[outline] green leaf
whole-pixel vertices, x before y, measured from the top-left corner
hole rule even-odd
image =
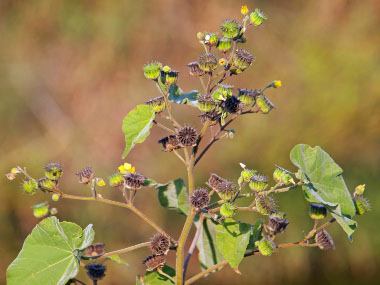
[[[221,224],[216,226],[216,242],[218,250],[222,253],[223,257],[229,262],[232,268],[237,268],[244,257],[244,254],[248,245],[251,233],[251,224],[237,222],[232,219],[225,219]]]
[[[356,212],[355,207],[342,175],[343,171],[341,167],[334,162],[330,155],[318,146],[314,148],[304,144],[301,144],[294,147],[291,152],[290,157],[292,163],[298,167],[299,171],[296,177],[308,183],[302,186],[306,200],[313,203],[320,203],[324,204],[346,233],[351,240],[352,235],[358,224],[352,218]]]
[[[261,239],[262,237],[263,224],[264,220],[260,219],[258,220],[257,220],[255,224],[252,228],[248,246],[247,245],[247,249],[249,249],[253,250],[256,248],[255,243],[257,241]]]
[[[158,191],[158,198],[161,206],[166,207],[164,208],[174,209],[178,211],[183,214],[187,215],[189,210],[188,193],[185,183],[182,178],[180,178],[171,181],[166,184],[159,184],[156,188]]]
[[[141,185],[144,186],[153,186],[153,187],[159,184],[155,181],[155,180],[147,178],[146,178],[143,184]]]
[[[183,93],[183,91],[176,85],[172,85],[169,90],[169,95],[168,99],[172,101],[173,102],[180,104],[187,104],[191,106],[196,107],[198,106],[198,103],[197,98],[200,93],[199,91],[195,90],[191,91],[187,93]]]
[[[197,220],[195,223],[196,227],[203,226],[202,232],[198,240],[196,245],[198,249],[199,253],[198,252],[198,257],[202,270],[205,270],[224,260],[222,255],[216,246],[216,224],[210,219],[204,219],[202,226]]]
[[[149,134],[150,129],[155,116],[155,112],[151,106],[143,105],[139,105],[127,114],[123,120],[122,130],[125,135],[125,139],[126,145],[122,158],[125,158],[131,149],[138,143],[142,143],[146,139]]]
[[[147,285],[169,285],[174,284],[171,280],[167,278],[167,277],[160,274],[156,271],[147,271],[147,272],[144,277],[144,281],[142,282],[137,279],[136,285],[137,284],[138,285],[142,284]],[[165,265],[162,270],[165,273],[171,277],[175,277],[175,273],[176,274],[174,269],[166,265]]]
[[[115,254],[110,256],[107,258],[119,264],[125,265],[129,267],[129,265],[125,260],[121,259],[119,255],[117,254]]]
[[[79,268],[79,256],[80,252],[90,245],[94,238],[94,232],[91,224],[82,231],[81,227],[73,223],[67,222],[61,222],[55,217],[50,217],[37,224],[32,232],[26,239],[22,249],[17,257],[8,268],[7,273],[7,284],[27,284],[31,285],[36,284],[65,284],[69,279],[73,278],[77,275]]]

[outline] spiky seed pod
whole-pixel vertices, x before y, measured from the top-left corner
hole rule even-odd
[[[240,27],[236,21],[234,20],[226,20],[225,22],[221,24],[220,28],[222,32],[224,37],[231,39],[232,39],[238,36],[240,31]]]
[[[230,218],[234,216],[236,212],[236,208],[233,204],[228,202],[224,202],[220,209],[220,214],[225,218]]]
[[[123,185],[124,181],[124,179],[121,173],[119,172],[117,172],[112,175],[108,177],[109,185],[112,187],[118,187]]]
[[[241,111],[244,107],[239,99],[234,95],[230,96],[232,97],[227,97],[223,104],[224,108],[230,113],[235,113]]]
[[[320,230],[315,236],[315,240],[319,248],[323,250],[334,249],[335,249],[334,243],[332,238],[325,229]]]
[[[185,147],[185,146],[189,146],[191,147],[196,145],[198,137],[197,130],[190,126],[184,126],[177,131],[177,137],[181,145]]]
[[[218,106],[218,104],[213,100],[211,96],[207,95],[199,95],[197,99],[198,103],[198,107],[201,111],[205,112],[209,112],[215,110]]]
[[[291,184],[289,183],[295,184],[295,183],[291,175],[291,172],[281,167],[280,168],[278,165],[273,174],[273,178],[275,182],[281,185],[286,185]]]
[[[145,181],[145,177],[142,175],[138,173],[127,173],[124,177],[125,185],[127,188],[136,190],[141,189],[142,185]]]
[[[327,214],[327,210],[325,206],[322,204],[311,203],[309,209],[309,215],[312,219],[316,220],[320,220],[325,218]]]
[[[91,280],[101,280],[106,276],[105,274],[106,270],[106,266],[100,263],[90,263],[86,265],[85,268],[87,270],[87,274]]]
[[[264,236],[261,240],[255,242],[255,245],[258,249],[260,253],[264,256],[270,256],[274,253],[276,249],[276,245],[273,241],[269,239]]]
[[[27,177],[26,177],[23,182],[22,185],[23,191],[28,194],[31,195],[35,194],[37,192],[39,185],[38,187],[38,182],[34,179],[30,179]]]
[[[56,181],[48,179],[49,178],[44,177],[38,180],[38,187],[42,190],[50,190],[56,187]]]
[[[244,169],[241,173],[242,180],[246,182],[250,182],[252,177],[258,172],[255,170],[248,169]]]
[[[204,70],[201,69],[198,62],[191,62],[188,64],[187,65],[190,69],[190,75],[195,76],[201,76],[205,74]]]
[[[217,65],[217,59],[214,54],[209,53],[207,54],[203,54],[199,57],[198,62],[201,69],[206,72],[211,72],[216,69]]]
[[[54,180],[56,181],[61,177],[63,173],[62,169],[62,165],[58,163],[49,163],[44,167],[45,171],[45,177],[49,178],[50,180]]]
[[[232,40],[228,38],[222,37],[224,38],[219,38],[217,46],[217,49],[222,52],[226,52],[230,50],[232,47]]]
[[[257,105],[262,113],[266,114],[270,112],[274,107],[273,103],[264,95],[261,95],[257,97],[256,100]]]
[[[178,149],[182,147],[176,135],[169,135],[159,140],[158,143],[161,143],[163,147],[163,150],[166,151],[170,152],[174,150]]]
[[[277,215],[273,215],[273,214],[269,216],[268,226],[269,230],[273,232],[275,234],[279,233],[283,233],[286,229],[287,225],[288,227],[289,222],[287,219],[278,217]]]
[[[272,198],[266,195],[260,195],[256,200],[256,207],[258,212],[264,215],[269,215],[277,210],[277,206],[275,200]]]
[[[179,71],[172,70],[166,73],[165,74],[165,83],[169,84],[170,85],[175,85],[178,80]],[[161,75],[162,77],[162,74]]]
[[[97,256],[102,255],[104,254],[104,250],[105,244],[103,243],[96,243],[89,246],[85,249],[85,255],[88,256]]]
[[[79,183],[84,184],[89,184],[95,177],[94,173],[92,169],[92,167],[87,167],[75,173],[78,177],[79,179]]]
[[[217,45],[218,41],[218,34],[216,33],[205,33],[204,39],[204,43],[210,46],[214,46]]]
[[[232,200],[235,196],[237,191],[237,186],[235,183],[227,181],[225,181],[217,186],[215,189],[220,198],[224,200],[224,201],[228,201]]]
[[[234,86],[221,84],[217,84],[217,88],[216,91],[220,93],[223,97],[223,99],[227,99],[225,98],[230,97],[233,95],[233,90]]]
[[[268,177],[267,177],[263,175],[255,174],[250,178],[249,187],[250,187],[252,191],[254,191],[258,192],[263,191],[267,188],[268,184]]]
[[[147,268],[148,271],[152,271],[158,269],[162,269],[166,262],[165,256],[163,255],[150,255],[152,256],[148,256],[143,262],[143,263]]]
[[[49,213],[49,207],[47,202],[44,202],[33,206],[33,215],[37,218],[41,218],[46,217]]]
[[[162,255],[162,254],[166,255],[168,253],[170,244],[169,238],[164,234],[160,233],[156,233],[151,239],[150,246],[150,248],[153,254],[158,255]]]
[[[194,208],[199,209],[203,208],[207,206],[210,200],[210,197],[206,188],[201,188],[196,190],[195,190],[191,196],[190,197],[190,203]]]
[[[256,8],[255,11],[250,14],[250,21],[253,25],[258,26],[262,24],[264,20],[268,19],[267,18],[263,13],[262,11]]]
[[[145,102],[146,105],[151,106],[156,114],[160,113],[165,110],[166,105],[165,104],[165,100],[163,96],[159,97],[157,97],[152,99]]]
[[[364,193],[365,189],[365,184],[361,184],[363,185],[358,185],[355,189],[354,195],[362,195]]]
[[[260,94],[261,92],[260,90],[256,89],[254,91],[246,89],[238,89],[239,93],[238,94],[238,99],[243,102],[246,106],[253,104],[255,101],[256,96]]]
[[[239,69],[241,70],[245,70],[247,68],[252,64],[254,60],[254,56],[250,53],[244,49],[240,49],[235,52],[233,60],[233,65]]]
[[[143,67],[144,75],[147,79],[150,79],[155,80],[159,78],[162,67],[162,64],[159,62],[155,61],[147,64]]]
[[[214,173],[211,173],[209,178],[208,181],[208,185],[215,190],[221,185],[227,182],[227,180],[221,177]]]
[[[369,201],[364,197],[360,195],[357,195],[354,199],[355,209],[356,207],[356,213],[359,215],[361,215],[370,210],[371,210],[371,207]]]

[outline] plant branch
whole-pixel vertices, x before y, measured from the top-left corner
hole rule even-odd
[[[175,131],[167,127],[160,123],[155,120],[153,120],[153,123],[157,125],[159,127],[171,133],[175,133]]]
[[[150,245],[150,242],[145,242],[136,245],[121,249],[105,253],[102,255],[98,257],[94,258],[89,258],[92,259],[103,259],[116,254],[121,254],[129,252],[140,248],[147,247]]]

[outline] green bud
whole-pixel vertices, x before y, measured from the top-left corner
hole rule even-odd
[[[232,203],[226,202],[224,202],[220,209],[220,213],[223,217],[228,218],[230,218],[234,216],[236,212],[236,208]]]
[[[122,185],[123,185],[124,181],[124,179],[122,175],[118,172],[116,172],[116,173],[108,177],[109,183],[110,186],[114,187],[118,187]]]
[[[240,49],[236,51],[233,58],[233,66],[234,66],[241,70],[245,70],[247,68],[252,64],[254,60],[254,56],[246,50],[244,49]]]
[[[160,113],[165,110],[166,105],[165,104],[165,100],[163,96],[159,97],[157,97],[152,99],[145,102],[146,105],[151,106],[156,114]]]
[[[179,72],[174,70],[172,70],[166,73],[165,74],[165,83],[169,84],[170,85],[175,85],[178,80],[178,78]]]
[[[204,37],[204,40],[205,44],[210,45],[208,46],[213,46],[217,45],[218,41],[218,35],[215,33],[206,33]]]
[[[327,213],[326,207],[325,206],[321,204],[311,203],[310,206],[309,211],[309,215],[312,219],[316,220],[320,220],[326,217]]]
[[[248,169],[244,169],[241,173],[241,176],[239,177],[242,177],[243,181],[248,182],[250,182],[252,177],[258,172],[255,170]]]
[[[360,195],[359,195],[354,198],[354,203],[356,208],[356,212],[358,215],[362,215],[366,212],[370,210],[371,208],[369,201],[367,199]]]
[[[33,179],[25,178],[25,179],[22,185],[24,192],[28,194],[32,195],[36,193],[38,189],[38,183],[37,181]]]
[[[160,75],[162,64],[159,62],[155,61],[145,65],[143,68],[144,74],[144,76],[148,79],[157,80]]]
[[[50,178],[48,179],[56,181],[62,176],[63,172],[62,169],[62,165],[58,163],[49,163],[44,167],[45,171],[45,177]]]
[[[232,39],[238,36],[240,31],[240,28],[238,24],[235,20],[226,20],[220,27],[222,32],[224,36],[225,37],[231,39]]]
[[[256,200],[256,204],[257,212],[258,212],[263,215],[269,215],[272,213],[276,212],[277,208],[277,206],[273,198],[270,197],[266,195],[260,195]]]
[[[222,52],[226,52],[230,50],[232,47],[232,40],[227,38],[219,38],[217,46],[217,49]]]
[[[255,101],[256,96],[260,94],[262,92],[259,90],[255,89],[254,91],[246,89],[238,89],[239,93],[238,94],[238,99],[242,102],[247,106],[250,105],[252,105]]]
[[[233,95],[233,90],[234,86],[221,84],[217,84],[217,88],[216,90],[220,96],[221,95],[223,99],[227,99],[225,98],[230,97]],[[221,99],[219,96],[219,101]]]
[[[273,178],[275,182],[281,185],[286,185],[291,184],[289,183],[295,184],[295,183],[290,173],[292,172],[280,167],[277,167],[273,174]]]
[[[267,188],[268,184],[268,177],[267,177],[263,175],[255,174],[250,178],[249,187],[250,187],[252,191],[258,192],[263,191]]]
[[[57,194],[53,194],[52,196],[52,200],[54,201],[58,201],[60,198],[61,197]]]
[[[41,218],[46,217],[49,213],[49,207],[47,202],[44,202],[37,205],[33,206],[33,215],[37,218]]]
[[[262,11],[256,8],[255,11],[250,14],[250,20],[253,25],[258,26],[262,24],[264,20],[268,19],[267,18],[263,13]]]
[[[264,256],[270,256],[275,252],[276,248],[276,247],[275,243],[271,240],[265,237],[264,237],[260,240],[255,242],[255,245],[258,249],[260,253]]]
[[[53,189],[56,187],[56,182],[55,180],[51,180],[45,177],[38,180],[38,184],[39,188],[43,191]]]
[[[266,114],[270,112],[274,107],[273,103],[265,96],[263,95],[261,95],[256,98],[257,105],[262,113]]]
[[[355,189],[354,195],[362,195],[364,193],[365,189],[365,184],[361,184],[363,185],[358,185]]]
[[[218,106],[218,104],[213,100],[211,96],[207,95],[199,95],[197,99],[198,103],[198,108],[203,112],[209,112],[215,110]]]

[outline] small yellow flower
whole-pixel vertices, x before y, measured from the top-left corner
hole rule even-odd
[[[97,186],[101,186],[99,187],[104,186],[105,186],[105,183],[103,179],[101,178],[97,178],[96,181]]]
[[[123,163],[125,164],[119,166],[118,169],[118,170],[121,174],[134,173],[135,173],[135,166],[134,168],[131,164],[127,163]]]
[[[247,5],[243,5],[242,7],[241,5],[241,14],[245,16],[246,15],[250,12],[249,11],[247,7]]]
[[[225,58],[221,58],[219,59],[219,63],[221,66],[225,66],[226,64],[226,59]]]
[[[273,82],[273,87],[276,88],[281,87],[282,86],[282,82],[278,80],[277,80]]]
[[[166,73],[171,71],[171,68],[168,66],[164,66],[163,69],[164,73],[165,71]]]

